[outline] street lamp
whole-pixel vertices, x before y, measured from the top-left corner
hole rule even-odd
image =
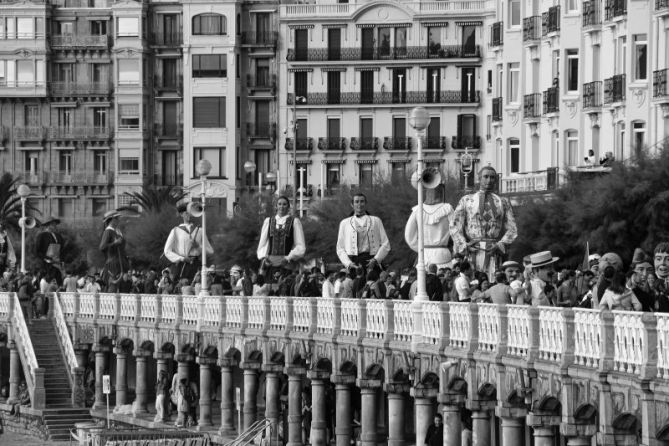
[[[244,163],[243,167],[246,173],[249,174],[253,174],[253,173],[256,169],[256,164],[252,161],[249,160]],[[252,189],[253,181],[251,181],[251,186],[250,186]]]
[[[465,153],[461,155],[460,162],[460,167],[461,171],[465,177],[464,191],[467,191],[468,187],[468,175],[472,172],[473,168],[473,158],[471,154],[469,154],[469,147],[465,147]]]
[[[31,193],[30,187],[24,184],[22,184],[17,187],[17,193],[20,197],[22,209],[22,216],[19,222],[21,229],[21,272],[25,274],[26,272],[25,262],[26,256],[26,247],[25,232],[27,224],[26,220],[25,207],[27,198]]]
[[[297,134],[298,126],[296,114],[296,107],[298,103],[303,104],[307,102],[307,98],[303,96],[296,95],[293,102],[293,122],[292,120],[293,128],[293,161],[295,168],[293,178],[293,204],[294,208],[297,208],[297,190],[298,186],[297,171]]]
[[[274,171],[269,171],[265,176],[266,182],[269,184],[271,192],[274,186],[274,185],[277,180],[277,175]]]
[[[196,170],[201,180],[201,192],[200,194],[202,210],[202,231],[201,254],[201,282],[200,297],[205,297],[209,296],[207,280],[208,278],[206,262],[206,209],[205,205],[206,199],[206,185],[207,177],[211,170],[212,166],[210,162],[206,159],[202,159],[197,163]]]

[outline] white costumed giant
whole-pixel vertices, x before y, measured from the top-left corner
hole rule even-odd
[[[424,259],[426,265],[434,264],[440,267],[444,267],[452,261],[452,256],[448,246],[450,235],[449,231],[451,218],[454,211],[453,207],[448,203],[442,203],[441,197],[439,197],[443,190],[443,186],[440,186],[436,189],[427,189],[425,201],[423,205],[424,248]],[[418,206],[414,206],[405,227],[405,241],[412,250],[418,252],[418,235],[417,212]]]

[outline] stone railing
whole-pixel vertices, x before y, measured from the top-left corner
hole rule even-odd
[[[493,11],[494,4],[489,0],[455,0],[446,2],[436,1],[407,1],[405,0],[400,2],[401,5],[421,15],[464,14],[469,15]],[[285,19],[335,17],[351,17],[367,4],[363,2],[357,2],[355,3],[297,4],[280,5],[280,18]]]
[[[7,304],[2,305],[6,308],[9,308],[8,319],[12,326],[13,332],[11,338],[15,343],[18,350],[23,368],[25,380],[30,394],[32,407],[36,409],[40,409],[44,407],[45,402],[44,385],[44,369],[40,369],[36,357],[31,340],[18,297],[17,293],[0,293],[0,300],[8,300]],[[40,390],[36,389],[39,385]]]

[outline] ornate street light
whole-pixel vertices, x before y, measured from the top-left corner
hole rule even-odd
[[[256,168],[256,164],[252,161],[249,160],[244,163],[243,167],[246,173],[252,175],[251,187],[252,189],[253,179],[253,173],[255,172]],[[259,186],[260,188],[260,183]]]
[[[460,160],[460,167],[461,171],[465,177],[465,181],[464,188],[465,192],[468,188],[468,176],[473,170],[474,165],[472,156],[469,152],[469,147],[465,147],[465,153],[461,155]]]
[[[209,295],[207,280],[208,278],[206,262],[206,185],[207,179],[212,167],[211,163],[205,159],[201,159],[197,164],[196,171],[200,178],[201,184],[201,191],[200,195],[202,211],[202,230],[201,253],[201,282],[200,297],[205,297]]]
[[[270,186],[270,191],[273,190],[274,184],[276,183],[277,179],[277,175],[275,172],[271,171],[267,173],[266,172],[265,178],[267,182]]]
[[[31,193],[30,187],[24,184],[22,184],[17,187],[17,193],[20,197],[22,209],[22,216],[19,222],[21,229],[21,272],[25,274],[26,272],[25,262],[26,256],[26,248],[25,231],[29,224],[26,218],[25,209],[26,202],[27,198]]]

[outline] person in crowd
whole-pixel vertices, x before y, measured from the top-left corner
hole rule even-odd
[[[64,279],[63,278],[62,290],[66,292],[77,292],[77,283],[78,279],[71,269],[66,271],[66,275]]]
[[[369,298],[376,299],[385,299],[387,291],[385,283],[387,276],[387,271],[381,271],[380,273],[376,274],[377,278],[371,286],[371,297]]]
[[[611,279],[611,281],[604,293],[599,303],[599,308],[611,310],[638,311],[642,311],[642,306],[632,291],[626,287],[626,275],[621,271],[615,271]]]
[[[424,264],[447,265],[452,258],[448,245],[450,237],[450,219],[454,211],[452,206],[444,201],[445,188],[443,184],[439,184],[435,189],[425,189],[425,196],[423,208],[424,252]],[[418,206],[414,206],[405,227],[405,241],[413,251],[418,252],[418,229],[417,214]]]
[[[501,265],[501,269],[505,275],[505,279],[507,284],[511,284],[515,280],[519,279],[521,276],[521,267],[519,263],[512,260],[508,260]]]
[[[599,309],[599,303],[606,289],[610,285],[610,281],[616,271],[623,271],[623,262],[619,255],[615,253],[609,252],[601,256],[598,263],[598,270],[599,274],[596,274],[597,281],[593,288],[592,303],[592,308]]]
[[[118,284],[118,291],[121,293],[131,293],[132,291],[132,283],[131,276],[129,272],[124,272]]]
[[[454,244],[454,252],[470,257],[477,270],[486,273],[490,278],[502,264],[502,258],[506,253],[508,246],[517,238],[517,229],[512,208],[508,200],[494,193],[498,178],[495,169],[490,166],[485,166],[479,171],[480,185],[480,191],[473,194],[465,195],[460,201],[454,212],[450,229]]]
[[[631,275],[629,280],[627,286],[634,294],[642,305],[642,311],[655,311],[655,296],[653,291],[649,285],[648,277],[653,274],[654,270],[651,258],[642,249],[638,248],[634,251],[631,267]]]
[[[443,288],[441,282],[437,276],[437,265],[432,263],[427,265],[426,276],[426,290],[429,301],[443,301]]]
[[[578,301],[578,292],[575,281],[576,279],[576,273],[572,270],[567,270],[562,273],[562,282],[557,289],[556,298],[556,306],[565,307],[575,307]]]
[[[495,304],[510,304],[513,302],[512,297],[515,293],[510,286],[506,283],[507,277],[504,272],[497,272],[495,278],[495,285],[494,285],[484,292],[485,298]]]
[[[157,294],[171,294],[173,290],[173,284],[172,279],[170,276],[170,270],[166,267],[162,272],[161,278],[157,286]]]
[[[180,203],[177,207],[177,211],[182,219],[182,223],[172,229],[166,241],[164,248],[164,255],[172,264],[171,268],[173,280],[177,282],[184,278],[191,282],[201,266],[202,246],[203,235],[202,228],[191,221],[192,216],[186,203]],[[213,255],[213,250],[205,234],[204,239],[204,243],[207,255]]]
[[[551,283],[555,274],[554,267],[554,263],[558,261],[559,257],[553,257],[550,251],[544,251],[530,255],[531,271],[529,274],[529,280],[526,280],[525,285],[526,292],[531,301],[531,306],[550,306],[552,302],[550,298],[550,294],[553,290]],[[547,289],[548,285],[552,287]]]
[[[24,274],[18,275],[18,286],[17,295],[26,323],[31,324],[34,316],[34,310],[32,304],[32,300],[35,293],[35,288],[32,279],[32,273],[28,271]]]
[[[6,230],[6,224],[4,221],[0,221],[0,273],[4,273],[6,271],[13,271],[15,267],[16,263],[16,256],[14,248],[8,234]]]
[[[417,272],[413,267],[409,272],[406,280],[401,286],[399,292],[399,298],[403,300],[410,300],[410,294],[411,288],[413,284],[417,278]]]
[[[589,167],[593,167],[595,166],[597,161],[596,158],[594,150],[590,149],[588,152],[588,156],[584,157],[585,165]]]
[[[271,288],[270,289],[270,284],[265,282],[265,276],[262,274],[258,274],[255,279],[255,283],[253,286],[253,296],[269,296]]]
[[[104,213],[103,220],[105,228],[100,243],[99,248],[105,255],[105,262],[101,278],[106,285],[112,281],[116,281],[120,279],[124,271],[128,271],[129,267],[129,261],[126,252],[126,240],[120,228],[120,220],[121,214],[115,210]]]
[[[276,201],[276,215],[265,218],[261,230],[259,244],[257,250],[257,256],[261,263],[261,271],[271,275],[277,268],[295,269],[295,262],[303,257],[306,251],[306,246],[304,232],[300,219],[289,214],[290,208],[290,200],[284,196],[279,196]]]
[[[170,388],[167,373],[165,370],[160,370],[158,380],[155,387],[156,397],[155,405],[156,415],[154,418],[154,422],[164,422],[169,419],[169,392]]]
[[[242,276],[242,269],[239,265],[234,265],[230,270],[230,281],[233,295],[238,296],[243,296],[244,294]]]
[[[335,298],[335,275],[334,271],[329,271],[327,274],[322,286],[322,292],[321,296],[325,298]]]
[[[385,283],[386,291],[386,299],[394,299],[398,298],[398,291],[395,279],[396,279],[396,274],[393,270],[387,274]]]
[[[25,381],[21,381],[18,394],[17,399],[12,405],[12,408],[9,415],[13,415],[15,419],[20,419],[21,406],[28,406],[30,403],[30,394],[27,386]]]
[[[458,297],[458,302],[471,302],[472,294],[478,285],[478,281],[473,281],[474,271],[472,265],[467,261],[463,261],[460,265],[460,275],[455,279],[454,284]]]
[[[86,284],[84,288],[84,291],[88,293],[98,293],[102,291],[100,286],[93,275],[88,275],[86,278]]]
[[[433,423],[428,428],[424,442],[425,446],[444,446],[443,427],[443,419],[442,414],[438,413],[434,415]]]
[[[44,229],[37,237],[35,243],[35,251],[37,259],[41,263],[41,267],[49,276],[54,277],[59,285],[62,284],[61,261],[61,251],[64,245],[64,238],[57,230],[57,226],[61,223],[58,218],[50,217],[41,224]]]
[[[353,215],[340,221],[336,250],[338,256],[341,262],[346,268],[363,267],[363,278],[366,271],[375,270],[380,271],[380,265],[390,251],[391,247],[382,222],[380,218],[369,214],[367,210],[367,197],[361,193],[356,193],[352,199]]]
[[[354,280],[352,274],[354,272],[345,269],[341,270],[345,273],[345,275],[342,281],[342,285],[340,291],[339,297],[343,299],[350,299],[355,297],[354,288]]]
[[[599,164],[603,167],[610,167],[615,160],[615,158],[612,151],[607,151],[604,157],[600,159]]]
[[[344,268],[343,270],[338,271],[335,276],[336,277],[333,285],[334,297],[336,298],[340,298],[342,290],[341,290],[343,282],[346,278],[347,272]]]
[[[655,248],[653,257],[656,280],[654,286],[656,297],[656,311],[663,312],[669,312],[669,242],[660,242]]]
[[[476,282],[476,286],[471,295],[471,301],[477,303],[490,303],[485,294],[485,293],[490,287],[489,281],[485,273],[477,272],[475,275],[475,279],[472,283]]]
[[[189,400],[190,388],[188,384],[188,379],[184,377],[180,379],[175,391],[176,403],[178,415],[175,424],[175,426],[180,428],[186,426],[188,421],[190,408]],[[178,377],[178,374],[174,375]]]
[[[589,255],[588,260],[589,268],[595,277],[597,277],[599,273],[599,262],[601,258],[601,255],[600,255],[596,253]]]

